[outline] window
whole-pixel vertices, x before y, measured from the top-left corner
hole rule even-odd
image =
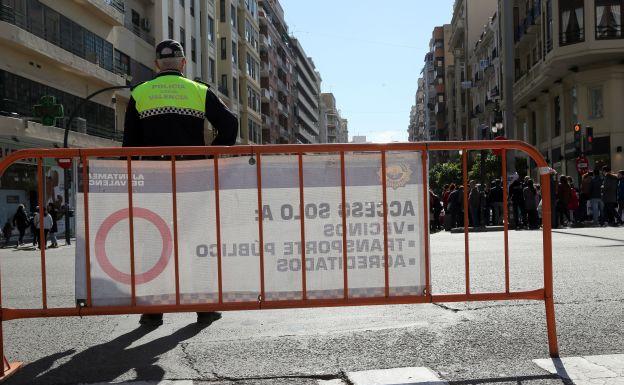
[[[227,56],[226,48],[227,44],[227,41],[225,37],[223,37],[222,36],[220,45],[221,53],[220,58],[221,56],[221,60],[226,60]]]
[[[41,38],[45,38],[44,29],[44,6],[35,0],[30,0],[27,5],[28,25],[28,30],[32,33]]]
[[[237,19],[236,8],[232,3],[230,9],[231,16],[230,14],[231,19],[231,23],[232,27],[236,28],[237,26]]]
[[[237,100],[238,98],[238,80],[237,78],[233,78],[232,83],[232,94],[234,99]]]
[[[45,39],[53,44],[58,45],[60,36],[60,15],[56,11],[46,8],[45,11]]]
[[[215,61],[211,58],[209,58],[209,79],[211,83],[215,83],[215,74],[216,70]]]
[[[236,42],[232,41],[232,63],[234,64],[238,64],[238,55],[237,46]]]
[[[186,37],[185,36],[185,32],[184,28],[180,27],[180,41],[179,41],[183,48],[185,52],[186,51],[185,44]]]
[[[185,0],[179,0],[179,2],[180,6],[184,8],[185,6]]]
[[[248,107],[257,112],[260,112],[260,100],[259,95],[252,87],[248,86],[247,87],[247,99]]]
[[[213,42],[213,44],[215,40],[214,29],[214,19],[210,16],[208,16],[208,25],[207,32],[209,40]]]
[[[589,105],[590,115],[591,119],[603,118],[603,93],[601,87],[589,88],[589,99],[590,107]]]
[[[226,73],[221,76],[221,81],[219,85],[219,90],[223,95],[228,96],[229,96],[228,88],[228,84],[227,80],[228,80]]]
[[[245,0],[245,6],[246,8],[251,14],[254,18],[256,17],[257,9],[257,4],[256,0]]]
[[[248,140],[255,143],[260,144],[262,139],[261,133],[261,129],[260,125],[251,119],[248,119]]]
[[[560,46],[578,43],[585,40],[584,19],[584,0],[569,0],[567,1],[563,1],[559,3],[560,15]]]
[[[190,3],[190,14],[193,18],[195,16],[195,12],[194,5],[195,0],[191,0]]]
[[[246,72],[248,76],[256,80],[257,81],[259,81],[258,75],[259,69],[259,63],[248,53],[247,52],[246,61]]]
[[[129,75],[131,74],[130,61],[130,57],[127,55],[116,49],[115,48],[114,55],[114,67],[115,71],[121,74],[125,74]]]
[[[225,0],[220,0],[220,8],[219,6],[220,12],[220,22],[224,23],[225,21],[226,23],[226,13],[225,4]]]
[[[624,15],[624,0],[596,0],[595,7],[596,5],[596,39],[614,39],[623,37],[622,30],[622,19]]]
[[[191,58],[193,62],[196,62],[196,39],[193,37],[191,37]]]
[[[168,38],[170,39],[174,39],[174,22],[172,18],[170,16],[168,19]]]
[[[136,11],[133,8],[131,11],[131,20],[133,25],[136,26],[140,26],[140,14]]]
[[[256,31],[250,21],[246,19],[245,22],[245,37],[247,42],[256,50],[258,50],[258,31]]]
[[[552,0],[547,0],[546,9],[546,40],[545,49],[546,53],[550,52],[553,48],[553,17],[552,4]]]
[[[561,132],[561,112],[560,97],[558,96],[554,98],[554,128],[553,137],[557,137],[560,136]]]

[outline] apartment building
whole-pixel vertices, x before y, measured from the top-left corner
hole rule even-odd
[[[278,0],[261,0],[259,3],[261,75],[262,99],[263,143],[273,144],[280,143],[290,143],[293,139],[294,106],[293,87],[293,74],[294,60],[290,46],[290,39],[288,33],[288,26],[284,18],[284,12]]]
[[[294,127],[294,140],[298,143],[318,143],[319,131],[319,117],[320,115],[319,104],[321,77],[316,68],[312,59],[307,56],[303,48],[297,38],[290,36],[290,44],[295,62],[294,78],[295,88],[293,92],[295,100],[295,105],[293,109],[295,118]]]
[[[470,131],[476,140],[492,139],[503,134],[491,130],[498,122],[502,122],[502,101],[501,97],[502,81],[502,69],[500,56],[502,40],[499,25],[498,12],[496,11],[484,26],[481,34],[471,51],[469,65],[472,71],[471,76],[472,82],[470,96],[470,102],[473,107],[470,116]]]
[[[320,93],[320,111],[320,128],[319,143],[348,143],[348,120],[342,117],[339,109],[338,109],[335,97],[332,93]]]
[[[426,132],[425,127],[425,112],[426,108],[425,95],[425,88],[424,78],[418,78],[418,87],[415,99],[415,105],[411,107],[410,118],[410,125],[408,131],[408,140],[411,142],[422,141],[426,140],[425,136]]]
[[[245,0],[239,2],[238,14],[239,50],[239,96],[241,100],[240,119],[240,134],[243,143],[249,143],[262,144],[262,124],[260,74],[260,60],[259,47],[260,43],[259,26],[259,16],[257,0]]]
[[[478,130],[470,129],[471,124],[470,119],[473,108],[470,96],[472,84],[472,75],[474,71],[470,64],[473,50],[483,31],[483,26],[487,24],[490,18],[496,11],[498,7],[498,0],[481,0],[477,1],[455,0],[449,38],[446,51],[453,54],[452,63],[449,59],[449,82],[447,82],[449,100],[448,105],[453,107],[453,112],[449,114],[450,118],[448,130],[450,139],[457,140],[476,139],[480,136]]]
[[[587,153],[591,166],[609,165],[614,169],[624,169],[624,110],[621,106],[624,99],[624,36],[622,31],[623,3],[618,0],[534,0],[514,2],[514,19],[516,54],[514,65],[515,72],[514,95],[515,129],[507,134],[514,138],[525,140],[537,146],[557,171],[576,177],[575,165],[576,153],[573,128],[576,123],[580,123],[586,133],[589,126],[593,132],[593,143],[583,143],[583,150]]]
[[[146,56],[150,44],[126,28],[127,10],[121,1],[98,1],[0,0],[0,47],[2,54],[0,61],[0,133],[1,157],[20,149],[38,147],[58,147],[63,145],[64,128],[67,118],[57,118],[55,126],[44,126],[35,115],[35,105],[40,104],[43,96],[53,96],[56,103],[62,105],[66,117],[81,103],[86,102],[77,113],[68,142],[73,147],[117,146],[123,132],[124,99],[111,92],[100,94],[87,101],[86,97],[102,88],[124,86],[131,81],[146,80],[152,76],[153,54]],[[6,220],[19,203],[33,208],[38,196],[33,181],[37,166],[35,162],[29,160],[17,163],[2,175],[0,199],[7,203],[0,208],[0,219]],[[56,201],[58,196],[63,196],[63,172],[54,161],[45,161],[44,172],[53,181],[52,193],[44,198]]]

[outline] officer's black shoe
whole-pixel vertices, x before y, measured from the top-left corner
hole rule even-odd
[[[162,313],[158,314],[159,313],[155,314],[142,314],[139,323],[144,326],[147,327],[158,327],[162,325],[163,323],[163,315]]]
[[[209,325],[218,320],[222,318],[222,317],[221,313],[217,312],[198,312],[197,315],[197,323],[203,325]]]

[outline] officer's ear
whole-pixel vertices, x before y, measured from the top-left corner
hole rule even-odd
[[[184,70],[186,66],[187,62],[186,58],[183,58],[181,62],[179,70],[181,71],[179,72],[184,72]]]

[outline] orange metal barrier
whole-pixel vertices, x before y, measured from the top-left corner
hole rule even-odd
[[[113,157],[126,160],[128,175],[132,175],[133,156],[170,156],[172,178],[174,263],[176,302],[170,305],[137,305],[135,287],[133,210],[129,210],[130,236],[131,306],[91,307],[91,291],[89,233],[89,196],[87,167],[82,168],[83,197],[85,230],[87,307],[49,308],[47,302],[46,277],[46,250],[41,248],[41,268],[42,304],[40,308],[26,309],[1,308],[2,322],[10,320],[41,317],[50,317],[212,311],[278,309],[343,306],[482,301],[527,300],[544,301],[545,307],[549,352],[552,357],[558,357],[558,352],[553,295],[551,220],[551,201],[547,198],[542,202],[543,222],[543,288],[530,291],[510,292],[509,265],[506,154],[510,150],[522,151],[534,159],[539,171],[543,197],[550,197],[551,184],[548,165],[537,149],[521,141],[470,141],[466,142],[435,142],[372,144],[277,145],[220,147],[105,148],[83,149],[35,149],[18,151],[7,156],[0,164],[0,175],[16,161],[28,158],[37,159],[40,229],[40,236],[43,240],[43,158],[70,158],[79,160],[85,165],[90,158]],[[345,153],[358,152],[378,153],[381,161],[384,255],[388,256],[388,206],[386,192],[386,153],[395,151],[419,151],[422,157],[424,206],[425,294],[416,296],[390,296],[388,258],[384,258],[385,295],[372,298],[349,298],[347,268],[343,268],[344,297],[339,299],[309,299],[306,294],[306,269],[302,268],[302,300],[265,300],[262,192],[262,156],[272,154],[298,154],[301,242],[305,245],[303,154],[310,153],[340,154],[342,217],[342,226],[346,228],[346,196]],[[178,259],[178,233],[176,187],[176,156],[207,156],[214,158],[214,178],[217,245],[221,245],[219,194],[219,157],[227,155],[255,156],[257,176],[259,254],[260,264],[260,297],[258,301],[230,303],[223,301],[222,262],[221,247],[217,247],[218,285],[218,303],[194,304],[181,304]],[[464,202],[468,203],[467,174],[468,151],[483,150],[501,150],[503,188],[505,292],[472,293],[470,282],[469,226],[467,204],[464,211],[465,263],[465,292],[455,294],[432,295],[430,280],[428,183],[427,160],[429,151],[462,151]],[[9,363],[4,356],[2,333],[2,323],[0,323],[0,351],[4,364],[0,371],[0,380],[10,375],[20,367],[22,363]],[[343,256],[341,264],[346,264],[347,242],[347,231],[342,231]],[[132,183],[128,183],[128,207],[133,207]],[[306,255],[303,246],[301,258],[304,267]]]

